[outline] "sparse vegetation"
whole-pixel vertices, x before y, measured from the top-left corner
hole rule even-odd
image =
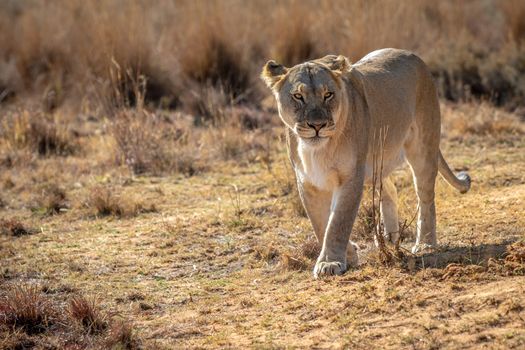
[[[53,346],[61,348],[65,347],[86,348],[99,348],[103,347],[129,349],[140,349],[140,340],[135,336],[133,328],[130,323],[124,320],[111,318],[107,313],[102,311],[99,302],[93,298],[89,299],[81,295],[73,296],[69,301],[69,307],[65,306],[55,298],[51,298],[49,294],[45,294],[38,286],[23,283],[17,286],[12,286],[0,297],[0,332],[2,348],[31,348],[40,345]]]
[[[41,190],[37,197],[36,202],[35,211],[41,212],[48,215],[58,214],[68,209],[66,192],[56,184],[51,183],[47,185],[42,186]]]
[[[76,296],[69,300],[69,312],[72,318],[78,322],[88,333],[93,334],[100,333],[108,328],[108,316],[99,310],[99,301],[94,298],[88,299],[82,296]]]
[[[26,227],[23,223],[16,219],[12,218],[13,219],[4,219],[0,220],[0,232],[4,235],[11,235],[16,237],[31,234],[35,232],[35,230]]]
[[[118,217],[132,217],[144,213],[153,212],[157,211],[155,204],[146,205],[141,201],[131,195],[119,194],[115,194],[111,189],[102,187],[94,187],[91,192],[87,202],[87,206],[95,210],[96,215],[105,216],[112,215]]]
[[[28,334],[42,333],[49,329],[57,319],[57,315],[51,304],[41,293],[37,286],[20,286],[12,288],[9,292],[0,299],[0,324],[21,329]]]

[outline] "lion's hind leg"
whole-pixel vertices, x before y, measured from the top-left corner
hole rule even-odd
[[[418,200],[418,214],[416,242],[412,249],[413,254],[419,252],[428,247],[434,247],[437,245],[436,226],[435,189],[435,181],[438,169],[437,158],[437,151],[430,147],[420,144],[420,147],[411,147],[406,149],[407,160],[411,168]]]

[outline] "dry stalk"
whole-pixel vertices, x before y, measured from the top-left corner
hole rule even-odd
[[[384,148],[388,131],[388,127],[380,128],[378,137],[374,136],[374,141],[376,138],[378,142],[374,144],[372,151],[373,162],[372,183],[372,215],[374,240],[377,244],[379,252],[379,259],[382,264],[389,265],[401,259],[402,255],[399,245],[399,238],[392,249],[385,243],[384,236],[384,228],[381,224],[381,215],[380,210],[376,210],[382,201],[383,189],[383,181],[382,183],[384,160]]]

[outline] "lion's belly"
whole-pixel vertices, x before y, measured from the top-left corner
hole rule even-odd
[[[365,183],[372,183],[374,176],[374,172],[381,175],[381,178],[384,178],[390,175],[393,171],[401,166],[405,161],[405,157],[404,150],[401,150],[393,156],[387,159],[383,159],[383,163],[382,168],[380,164],[374,169],[373,163],[370,159],[367,163],[365,169]]]

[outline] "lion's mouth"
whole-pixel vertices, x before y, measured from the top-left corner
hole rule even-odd
[[[295,131],[300,138],[304,140],[318,141],[329,138],[333,135],[335,131],[335,127],[331,124],[330,126],[322,128],[318,130],[313,128],[305,128],[301,126],[296,126]]]
[[[322,144],[327,141],[329,137],[317,135],[309,137],[301,137],[302,141],[306,144],[311,145],[309,146],[314,146]]]

